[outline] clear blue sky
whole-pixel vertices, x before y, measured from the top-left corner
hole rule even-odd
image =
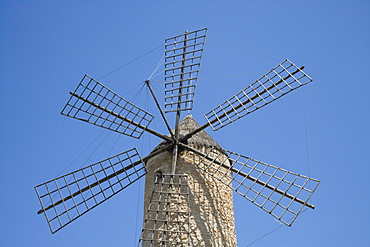
[[[142,223],[142,201],[144,181],[139,182],[91,211],[56,234],[52,235],[43,216],[36,214],[40,207],[34,189],[35,185],[136,146],[144,157],[160,140],[145,134],[141,140],[135,140],[59,115],[64,105],[84,74],[99,78],[163,44],[164,39],[189,31],[207,27],[208,32],[192,116],[201,124],[205,123],[204,114],[247,86],[287,57],[298,65],[306,65],[305,71],[314,79],[312,83],[296,91],[219,131],[207,130],[222,147],[323,181],[311,200],[317,209],[305,211],[290,228],[282,226],[259,208],[237,195],[234,196],[238,243],[238,247],[291,246],[370,246],[369,179],[370,115],[369,78],[370,58],[370,1],[3,1],[0,4],[1,137],[0,176],[0,241],[2,246],[88,246],[136,246]],[[122,96],[154,114],[157,118],[151,127],[166,134],[166,129],[145,88],[141,90],[142,82],[150,76],[163,54],[163,46],[100,80],[104,84]],[[162,102],[163,78],[163,74],[153,78],[153,85]],[[170,114],[171,125],[175,119]]]

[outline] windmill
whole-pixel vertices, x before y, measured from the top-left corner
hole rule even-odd
[[[141,157],[135,147],[101,161],[35,186],[36,192],[41,204],[38,214],[44,214],[52,233],[56,232],[145,176],[146,180],[144,200],[144,217],[143,228],[139,242],[140,246],[236,246],[236,238],[233,208],[233,191],[259,207],[286,225],[290,227],[304,208],[315,208],[309,201],[320,181],[223,149],[204,130],[209,127],[216,131],[259,109],[298,88],[309,83],[313,80],[303,71],[304,67],[299,67],[286,59],[253,83],[204,115],[206,120],[206,124],[200,125],[189,115],[180,122],[182,112],[192,110],[197,81],[207,28],[185,33],[165,40],[165,56],[164,111],[160,105],[153,91],[149,80],[144,81],[151,93],[169,134],[162,134],[149,128],[153,115],[124,99],[88,75],[84,76],[62,111],[62,114],[115,132],[139,139],[145,131],[164,140],[145,157]],[[167,112],[176,114],[174,129],[172,129],[166,117]]]

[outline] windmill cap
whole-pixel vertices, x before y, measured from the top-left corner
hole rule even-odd
[[[215,148],[219,150],[222,150],[221,146],[215,141],[213,139],[210,135],[203,130],[202,130],[192,136],[187,140],[187,144],[193,146],[202,147]],[[193,115],[187,115],[179,125],[179,130],[180,138],[193,131],[201,127],[200,126],[197,122],[196,122],[192,116]],[[163,141],[155,148],[154,148],[152,152],[157,150],[161,147],[167,143]]]
[[[203,130],[195,134],[187,140],[187,144],[213,148],[222,149],[220,145],[215,141],[213,139],[208,133]],[[197,122],[196,122],[192,116],[193,115],[187,115],[179,125],[180,137],[180,138],[193,131],[201,127],[200,126]]]

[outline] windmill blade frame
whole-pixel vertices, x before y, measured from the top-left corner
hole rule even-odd
[[[163,139],[169,140],[168,137],[148,128],[148,126],[154,118],[154,116],[126,100],[96,80],[86,74],[77,87],[74,92],[70,92],[71,96],[60,114],[77,119],[107,129],[139,139],[145,130],[146,131]]]
[[[146,174],[146,169],[144,163],[136,149],[134,148],[114,156],[51,180],[36,186],[35,189],[41,205],[42,209],[38,211],[38,214],[44,213],[50,229],[53,234],[92,209],[118,193],[142,177]]]
[[[203,49],[206,37],[207,28],[203,28],[192,32],[185,31],[185,33],[165,40],[165,69],[164,67],[165,109],[166,113],[172,112],[192,110],[197,81],[201,62]]]
[[[151,196],[149,205],[146,211],[141,236],[139,242],[139,246],[156,246],[160,245],[166,246],[170,245],[183,246],[189,246],[191,227],[190,227],[189,192],[188,175],[184,174],[169,174],[157,173]]]
[[[298,88],[311,82],[312,80],[304,71],[303,73],[304,66],[299,67],[294,64],[290,60],[286,59],[253,83],[220,105],[204,115],[209,124],[215,131],[224,127],[235,121],[276,100],[290,92]]]
[[[320,183],[319,180],[311,178],[280,168],[262,162],[230,151],[225,150],[221,152],[211,148],[206,155],[182,143],[182,147],[198,155],[199,159],[196,164],[200,169],[209,174],[224,184],[228,186],[237,193],[250,201],[286,225],[291,226],[304,207],[314,209],[314,206],[308,202]]]

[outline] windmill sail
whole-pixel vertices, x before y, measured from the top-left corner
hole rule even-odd
[[[303,72],[304,67],[298,67],[290,61],[286,59],[255,82],[235,95],[231,98],[209,112],[205,114],[208,124],[212,126],[213,130],[217,130],[231,123],[285,95],[290,92],[312,81],[312,80],[308,75]]]
[[[201,169],[214,177],[254,204],[266,211],[285,224],[291,226],[300,212],[306,207],[314,209],[314,206],[308,202],[321,181],[311,178],[273,166],[233,152],[227,151],[226,156],[215,149],[211,149],[207,154],[202,154],[197,166]],[[191,149],[186,148],[200,154],[201,153]],[[232,172],[231,178],[229,173]]]
[[[207,29],[206,28],[191,32],[185,32],[184,34],[170,38],[165,40],[165,109],[166,113],[171,112],[191,110],[193,106],[193,102],[203,49],[205,41]]]
[[[142,134],[154,117],[154,116],[127,101],[88,75],[85,75],[78,86],[75,91],[70,93],[71,97],[62,111],[61,114],[77,119],[123,134],[136,138],[140,138]]]
[[[146,174],[146,170],[141,158],[136,149],[132,149],[119,154],[99,162],[54,179],[39,185],[35,186],[36,192],[39,198],[42,208],[37,214],[44,213],[49,225],[51,232],[54,233],[70,223],[90,210],[108,199],[133,183]]]
[[[190,219],[189,196],[188,176],[185,174],[166,174],[158,173],[155,179],[155,182],[147,211],[145,216],[143,228],[139,242],[140,242],[140,246],[190,246]]]

